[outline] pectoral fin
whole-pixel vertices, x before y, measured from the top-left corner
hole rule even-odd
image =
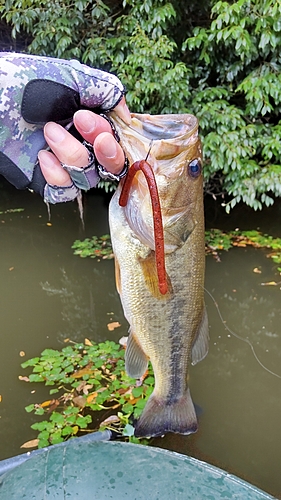
[[[136,336],[131,332],[128,338],[126,350],[125,355],[125,365],[126,371],[130,377],[139,379],[146,371],[148,366],[148,359],[141,346]]]
[[[208,351],[209,338],[208,321],[206,307],[204,306],[202,318],[198,331],[197,337],[195,339],[192,347],[192,351],[191,355],[192,365],[194,365],[203,359],[207,355]]]
[[[142,271],[145,281],[146,285],[148,288],[152,296],[158,299],[168,298],[172,290],[171,282],[169,277],[166,272],[166,280],[168,287],[168,291],[166,295],[162,295],[159,290],[159,283],[156,265],[155,252],[152,250],[146,258],[141,258],[139,261],[141,265]]]

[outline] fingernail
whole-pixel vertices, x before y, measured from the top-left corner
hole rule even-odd
[[[85,110],[80,110],[75,113],[75,121],[77,125],[78,125],[82,132],[88,133],[92,132],[95,128],[96,126],[96,122],[94,114],[92,112]]]
[[[129,125],[131,122],[131,114],[127,105],[126,103],[123,108],[124,118],[125,123],[127,123]]]
[[[40,162],[40,164],[47,168],[48,168],[52,167],[54,162],[53,159],[47,151],[43,150],[42,150],[38,152],[38,158]]]
[[[123,97],[119,103],[115,108],[114,110],[124,122],[128,125],[130,125],[131,121],[131,114],[129,110],[124,97]]]
[[[45,125],[44,130],[46,138],[50,139],[53,142],[58,143],[62,141],[66,136],[66,132],[64,128],[57,124],[52,122],[50,122]]]

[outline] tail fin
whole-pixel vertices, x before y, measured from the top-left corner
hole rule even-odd
[[[153,393],[150,397],[139,419],[135,424],[135,437],[150,437],[161,436],[169,432],[177,433],[186,435],[196,432],[198,427],[196,415],[193,403],[188,389],[185,395],[176,401],[171,402],[166,400],[162,400],[156,397]]]

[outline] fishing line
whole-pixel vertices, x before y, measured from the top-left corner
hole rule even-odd
[[[253,344],[247,339],[240,336],[229,328],[224,320],[220,310],[218,304],[212,294],[204,287],[203,287],[206,293],[209,295],[213,302],[217,310],[219,317],[225,328],[231,335],[244,342],[249,345],[256,360],[261,367],[266,371],[272,375],[280,379],[281,379],[281,375],[278,374],[272,371],[263,364],[260,360],[255,351]]]
[[[153,139],[152,138],[149,144],[149,147],[145,160],[146,162],[150,154],[152,147],[153,143]]]

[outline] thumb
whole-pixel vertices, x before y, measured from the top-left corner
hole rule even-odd
[[[122,98],[114,109],[115,113],[128,125],[130,125],[131,121],[131,115],[126,102],[124,95]]]

